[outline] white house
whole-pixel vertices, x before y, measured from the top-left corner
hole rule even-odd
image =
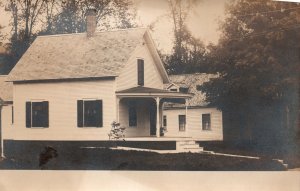
[[[212,78],[216,78],[217,75],[201,73],[197,73],[195,74],[191,74],[173,75],[169,76],[171,83],[166,85],[165,84],[165,88],[173,92],[189,93],[193,94],[193,98],[188,99],[186,103],[164,103],[163,121],[163,125],[167,130],[166,135],[171,136],[176,136],[180,135],[185,136],[190,136],[198,140],[204,141],[219,140],[223,140],[223,135],[222,112],[214,107],[209,106],[209,105],[205,100],[205,95],[198,89],[204,82],[208,82]]]
[[[207,139],[221,139],[222,135],[212,136],[197,129],[199,124],[194,127],[187,113],[187,123],[185,127],[185,133],[179,132],[175,119],[172,125],[172,112],[176,115],[187,111],[184,109],[167,107],[167,111],[163,109],[164,103],[183,101],[192,98],[192,94],[172,90],[176,83],[169,86],[169,90],[163,87],[171,83],[148,30],[143,28],[130,29],[100,32],[95,32],[94,15],[87,15],[87,33],[43,36],[38,36],[4,81],[11,84],[11,97],[2,108],[2,138],[14,140],[51,140],[70,140],[87,141],[107,140],[112,121],[119,121],[126,129],[126,137],[159,137],[163,135],[160,131],[164,121],[163,115],[167,115],[168,121],[167,131],[163,136],[178,137],[193,137],[201,139],[202,135]],[[221,124],[220,114],[214,109],[204,108],[202,114],[212,112],[211,121],[211,133],[221,133],[222,125],[213,123],[215,116]],[[188,113],[193,113],[193,108],[188,108]]]

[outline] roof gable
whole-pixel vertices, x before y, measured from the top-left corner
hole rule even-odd
[[[138,28],[134,29],[130,29],[104,32],[96,32],[93,37],[87,38],[85,33],[61,35],[41,36],[36,39],[11,72],[7,80],[14,81],[49,80],[50,79],[63,79],[90,78],[110,76],[118,76],[121,70],[125,65],[128,59],[137,46],[143,42],[143,39],[146,29],[142,28]]]
[[[178,87],[188,87],[189,89],[189,93],[191,93],[194,95],[189,101],[189,106],[207,106],[208,104],[205,100],[205,94],[198,90],[197,91],[197,86],[209,81],[211,78],[215,78],[219,76],[216,74],[196,73],[194,74],[187,74],[175,75],[171,75],[169,76],[171,83],[170,85],[174,85]],[[180,107],[183,105],[177,104],[170,104],[176,107]],[[167,89],[170,89],[171,86],[166,86]]]
[[[144,35],[144,38],[147,43],[148,46],[151,54],[154,60],[154,62],[163,80],[163,83],[170,83],[168,75],[166,71],[163,63],[159,55],[154,42],[150,34],[149,30],[148,29]]]

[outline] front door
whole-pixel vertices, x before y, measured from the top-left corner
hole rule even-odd
[[[149,112],[150,124],[150,135],[151,135],[155,136],[156,134],[156,106],[155,104],[151,104],[149,108]]]

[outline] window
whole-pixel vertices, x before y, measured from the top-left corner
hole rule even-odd
[[[137,73],[138,80],[138,85],[143,86],[144,86],[144,60],[140,59],[137,60],[138,68],[137,67],[138,75]]]
[[[171,90],[170,88],[170,91],[175,92],[177,92],[177,89],[176,88],[172,88]]]
[[[166,127],[167,125],[167,116],[165,114],[163,117],[163,126]]]
[[[186,121],[186,116],[184,115],[179,115],[179,131],[185,131]]]
[[[77,103],[77,126],[80,127],[102,127],[103,125],[103,119],[102,100],[78,100]]]
[[[211,115],[209,114],[202,114],[202,130],[211,130]]]
[[[45,127],[43,128],[49,127],[49,105],[48,101],[43,101],[39,102],[26,102],[26,126],[27,128],[36,127]]]
[[[129,127],[136,127],[137,125],[137,114],[136,107],[135,105],[131,105],[130,107],[129,105],[129,112],[128,110],[129,118]]]
[[[184,93],[188,93],[189,88],[181,87],[179,88],[179,92]]]

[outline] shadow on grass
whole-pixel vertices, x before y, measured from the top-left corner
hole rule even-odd
[[[21,156],[8,158],[0,162],[0,169],[26,169],[63,170],[149,170],[154,171],[158,170],[169,171],[249,171],[268,171],[285,170],[281,163],[267,159],[255,159],[239,158],[224,156],[218,156],[209,154],[193,153],[161,154],[150,152],[116,150],[112,150],[108,148],[77,148],[61,150],[54,148],[57,152],[54,157],[49,157],[41,167],[40,162],[40,153],[32,154],[25,154]]]

